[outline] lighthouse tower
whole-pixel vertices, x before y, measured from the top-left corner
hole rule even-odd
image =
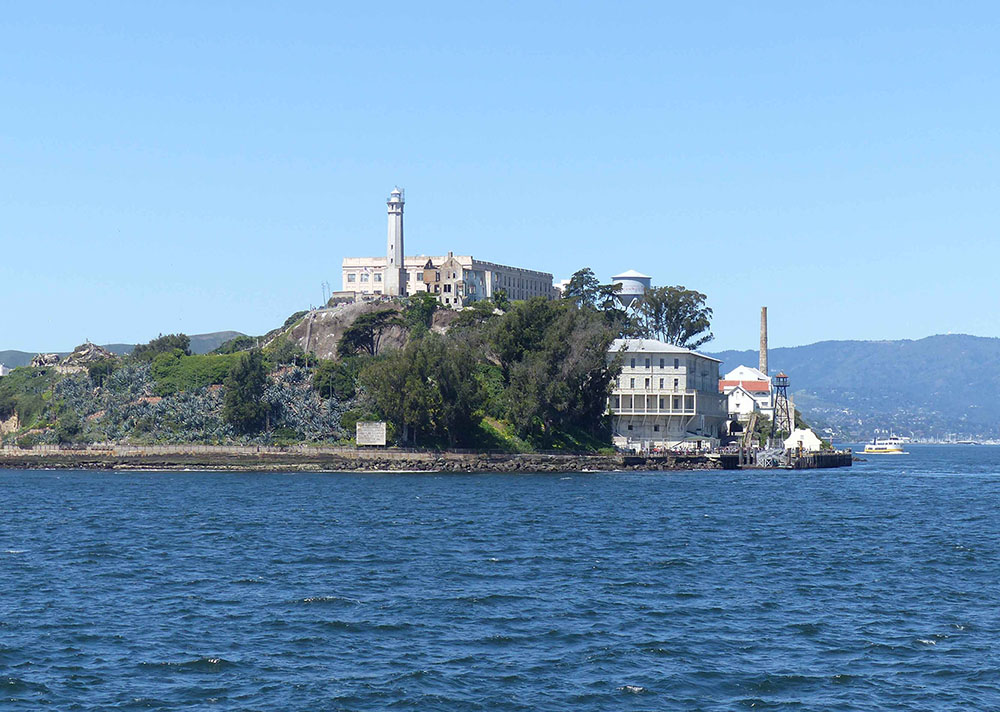
[[[383,283],[384,287],[384,294],[390,296],[406,296],[406,275],[404,261],[403,223],[404,191],[397,187],[390,194],[387,200],[388,214],[387,260]]]

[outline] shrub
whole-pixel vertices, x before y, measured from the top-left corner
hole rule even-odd
[[[155,382],[154,393],[160,397],[184,391],[190,391],[209,386],[223,383],[234,363],[239,359],[239,355],[225,355],[211,354],[186,356],[179,350],[159,354],[152,360],[151,374]]]
[[[183,333],[160,335],[146,344],[137,345],[132,352],[132,356],[143,361],[151,361],[161,354],[179,350],[185,355],[190,355],[190,338]]]
[[[33,433],[28,433],[18,438],[16,443],[19,448],[26,449],[30,449],[37,445],[40,441],[37,435]]]

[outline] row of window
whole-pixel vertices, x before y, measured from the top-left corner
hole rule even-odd
[[[667,359],[663,358],[659,358],[659,368],[662,369],[666,368]],[[645,363],[644,368],[651,369],[652,358],[645,358]],[[676,369],[680,368],[680,362],[679,358],[673,358],[673,368]],[[637,358],[630,358],[630,368],[636,368]]]
[[[347,283],[356,283],[358,275],[350,272],[347,276]],[[360,282],[367,283],[370,281],[370,273],[360,273]],[[373,281],[377,283],[382,283],[382,273],[374,273],[372,282]]]
[[[636,388],[635,381],[636,383],[636,378],[629,378],[629,388],[634,389]],[[644,380],[644,388],[651,388],[651,379],[647,377]],[[659,388],[661,389],[665,388],[665,378],[659,378]],[[673,378],[673,388],[675,389],[679,388],[679,378]],[[625,379],[623,376],[622,381],[622,387],[625,388]]]

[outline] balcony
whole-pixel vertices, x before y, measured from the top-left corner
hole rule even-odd
[[[725,399],[715,394],[702,392],[693,389],[683,390],[674,390],[650,388],[616,389],[609,400],[608,407],[610,412],[615,415],[671,415],[692,416],[696,415],[717,416],[725,416]]]

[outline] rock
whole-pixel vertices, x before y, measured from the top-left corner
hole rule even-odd
[[[59,362],[59,358],[58,354],[52,353],[47,353],[45,354],[37,354],[31,361],[31,367],[36,368],[43,368],[57,365]]]
[[[62,361],[62,365],[72,366],[88,364],[116,357],[115,355],[102,347],[92,343],[86,342],[78,347]]]

